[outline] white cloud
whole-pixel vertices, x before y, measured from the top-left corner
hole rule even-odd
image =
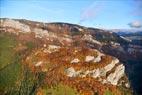
[[[139,21],[134,21],[128,24],[128,25],[133,28],[138,28],[142,27],[142,23]]]
[[[101,10],[104,3],[105,2],[95,2],[91,3],[88,7],[84,9],[81,13],[79,24],[85,21],[96,17],[96,16]]]

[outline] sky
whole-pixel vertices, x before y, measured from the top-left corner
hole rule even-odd
[[[142,29],[142,0],[0,0],[0,17],[3,18],[8,18],[25,19],[37,21],[48,22],[46,23],[53,22],[64,22],[69,23],[78,24],[89,27],[103,28],[106,29]]]

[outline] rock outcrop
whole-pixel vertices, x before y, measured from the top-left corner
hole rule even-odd
[[[96,40],[94,40],[92,35],[87,35],[85,34],[82,38],[82,39],[95,44],[101,45],[101,42],[100,42]]]
[[[72,77],[84,77],[89,76],[95,78],[100,78],[99,81],[100,79],[102,83],[106,83],[110,84],[109,83],[113,85],[118,85],[118,83],[123,76],[124,78],[125,72],[125,68],[123,64],[120,64],[119,64],[119,60],[115,58],[113,58],[112,62],[104,67],[103,68],[99,68],[92,70],[87,70],[85,71],[82,69],[76,71],[73,67],[71,67],[66,70],[67,76]],[[88,57],[92,60],[94,57]],[[113,70],[114,67],[115,69],[115,71],[111,71]],[[120,65],[116,66],[118,64]]]
[[[77,58],[74,59],[70,62],[73,63],[77,63],[81,61]]]
[[[24,32],[28,33],[26,32],[31,32],[30,27],[28,25],[21,23],[18,21],[16,21],[11,19],[7,19],[5,20],[1,20],[1,25],[4,27],[9,27],[20,30],[20,31]]]
[[[125,72],[124,73],[125,69],[124,65],[120,64],[122,65],[117,66],[115,71],[113,72],[115,73],[112,73],[107,77],[107,81],[114,85],[117,85],[119,80],[123,77]]]

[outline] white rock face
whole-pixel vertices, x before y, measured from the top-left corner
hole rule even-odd
[[[107,77],[107,81],[114,85],[117,85],[120,78],[122,78],[124,75],[125,68],[122,64],[118,66],[117,67],[114,73],[112,73]]]
[[[49,35],[48,31],[46,30],[45,30],[38,28],[34,28],[33,31],[35,33],[35,37],[41,38],[44,37],[48,37]]]
[[[82,71],[84,70],[76,71],[74,72],[81,72],[77,74],[80,76],[83,76],[84,77],[89,74],[91,77],[95,78],[99,77],[106,76],[106,73],[111,70],[112,70],[113,67],[119,62],[118,59],[114,59],[116,60],[112,60],[112,62],[106,66],[105,67],[92,70]]]
[[[118,62],[119,64],[119,60],[115,58],[116,59],[113,59],[111,63],[104,67],[104,70],[107,72],[111,70]]]
[[[124,85],[128,88],[130,88],[130,84],[128,83],[127,83]]]
[[[47,49],[44,49],[43,52],[46,53],[50,53],[52,52]]]
[[[106,66],[102,68],[98,68],[93,70],[85,70],[87,71],[81,70],[75,71],[73,67],[68,68],[66,74],[67,72],[67,76],[72,77],[82,77],[82,78],[87,76],[87,75],[94,78],[99,78],[99,82],[100,81],[100,79],[103,84],[105,83],[109,83],[113,85],[117,85],[119,80],[124,76],[124,73],[125,69],[123,65],[123,64],[117,66],[114,72],[109,74],[110,75],[106,76],[108,72],[112,70],[115,66],[118,62],[119,64],[119,60],[115,58],[113,58],[112,62]],[[88,57],[91,59],[88,61],[93,60],[94,60],[93,57]],[[105,77],[107,79],[101,79],[101,77]]]
[[[84,72],[83,71],[81,72],[80,70],[81,74],[78,74],[80,78],[81,76],[82,78],[88,76],[86,75],[90,74],[90,71],[88,70]],[[82,74],[82,72],[83,72],[83,73]]]
[[[43,63],[44,62],[40,61],[36,63],[35,66],[38,67],[42,65]]]
[[[97,50],[93,50],[97,52],[98,56],[106,56],[104,54]]]
[[[68,77],[76,77],[77,74],[74,68],[72,67],[71,67],[67,69],[66,72]]]
[[[45,44],[43,44],[44,49],[47,45]]]
[[[90,61],[97,63],[95,62],[100,62],[101,60],[101,56],[99,54],[96,58],[93,56],[86,56],[85,61],[86,62],[92,62]]]
[[[51,49],[59,49],[60,47],[61,46],[53,45],[49,45],[48,48]]]
[[[96,56],[98,57],[94,58],[93,62],[96,62],[94,63],[99,62],[101,61],[101,56]]]
[[[91,56],[90,55],[86,56],[85,61],[86,62],[91,62],[91,61],[95,63],[100,62],[101,61],[101,57],[105,55],[99,52],[100,51],[95,50],[96,53],[97,51],[97,57]]]
[[[73,63],[77,63],[81,61],[77,58],[74,59],[70,62]]]
[[[121,38],[127,41],[131,42],[133,41],[125,37],[121,36],[120,35]]]
[[[58,38],[56,34],[55,36],[55,33],[50,32],[50,33],[46,30],[44,30],[40,28],[33,28],[27,25],[15,20],[9,19],[5,19],[7,20],[1,20],[1,21],[0,25],[4,27],[9,27],[19,30],[18,32],[26,33],[30,32],[34,32],[35,33],[35,37],[37,38],[41,38],[46,37],[47,39],[52,38]],[[65,39],[68,40],[70,39]]]
[[[93,69],[92,77],[95,78],[99,77],[104,76],[106,75],[106,71],[105,73],[104,69],[95,69],[94,71]]]
[[[120,43],[118,43],[111,41],[111,43],[110,41],[111,45],[118,46],[120,46]]]
[[[23,32],[31,32],[30,27],[28,25],[20,23],[21,22],[17,21],[11,19],[8,19],[4,20],[2,25],[5,27],[11,27],[19,30]]]
[[[99,77],[106,76],[106,73],[111,70],[113,70],[111,69],[115,67],[114,66],[120,61],[118,59],[114,59],[113,61],[112,59],[112,62],[103,68],[97,69],[93,71],[92,76],[92,77],[96,78]]]
[[[61,47],[56,45],[48,45],[48,50],[47,48],[48,53],[50,53],[58,51]]]
[[[48,45],[48,48],[44,43],[44,47],[43,52],[46,53],[50,53],[58,51],[61,47],[56,45]],[[47,48],[46,49],[46,47],[47,47]]]
[[[69,43],[73,41],[72,40],[70,37],[60,37],[59,40],[61,41],[65,41]]]
[[[85,61],[85,62],[89,62],[94,60],[94,56],[86,56]]]
[[[85,40],[86,40],[93,43],[101,45],[102,44],[98,41],[93,39],[92,35],[87,35],[85,34],[82,39]]]

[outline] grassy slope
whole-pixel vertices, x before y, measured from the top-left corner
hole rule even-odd
[[[7,91],[11,91],[13,88],[14,87],[16,86],[16,83],[18,83],[19,78],[20,80],[21,66],[19,62],[19,56],[15,53],[14,48],[15,46],[16,48],[17,42],[14,38],[15,37],[9,36],[11,35],[6,35],[1,33],[0,36],[0,92],[3,93]]]
[[[68,86],[61,84],[56,85],[58,86],[50,87],[52,88],[47,87],[43,89],[44,95],[77,95],[77,92],[73,89]]]

